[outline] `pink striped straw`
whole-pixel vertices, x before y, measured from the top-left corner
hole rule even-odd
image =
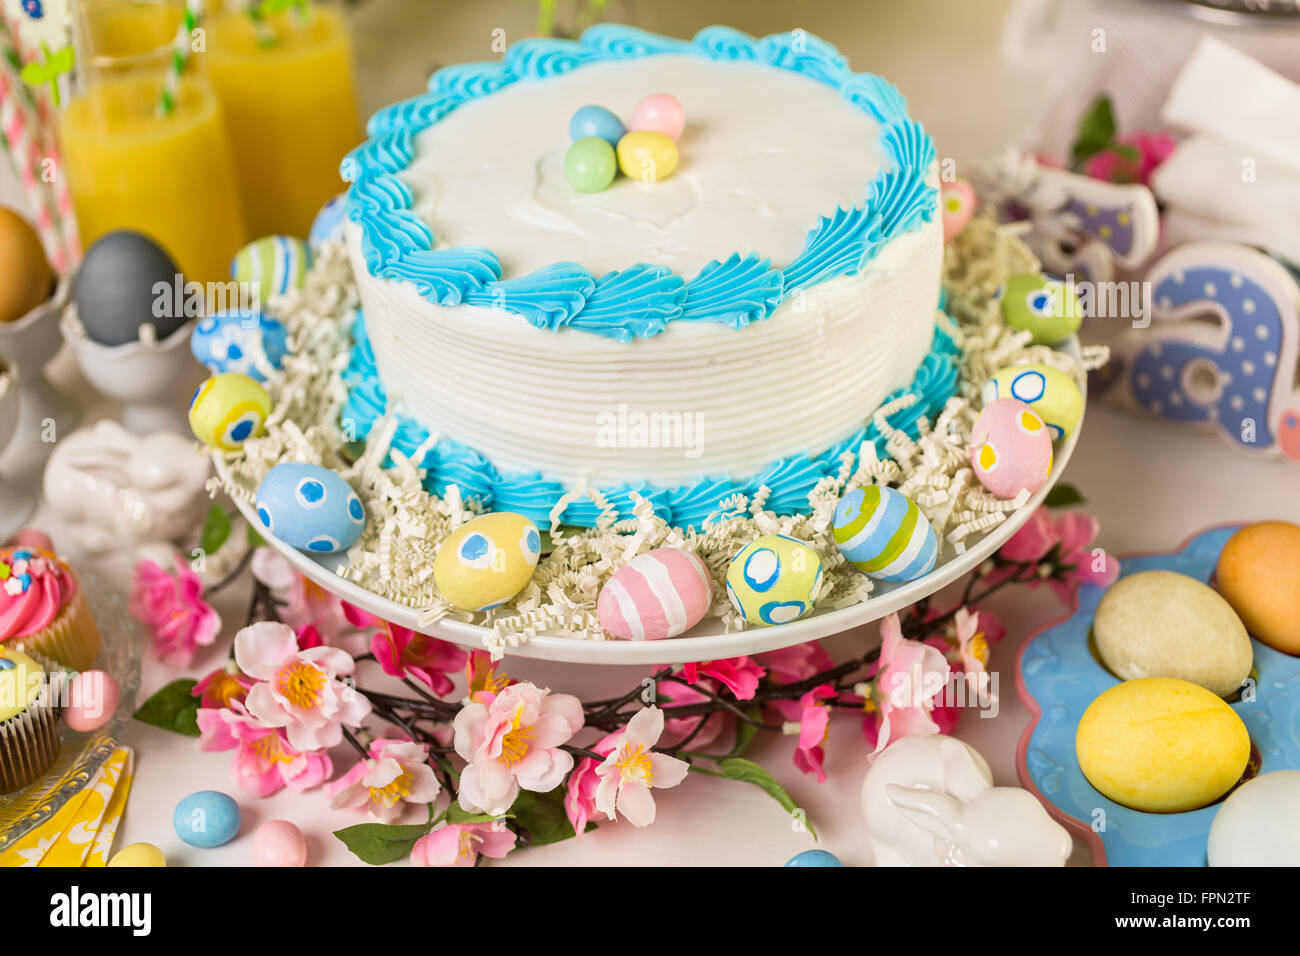
[[[53,193],[41,179],[42,163],[46,157],[38,141],[40,129],[24,97],[21,78],[15,75],[7,59],[0,58],[0,132],[4,135],[16,174],[35,210],[36,227],[53,265],[61,274],[71,265],[62,233],[57,223]]]

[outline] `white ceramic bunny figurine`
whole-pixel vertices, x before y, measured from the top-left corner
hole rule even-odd
[[[1066,830],[1050,818],[1039,802],[1027,791],[1012,787],[994,787],[988,764],[978,752],[960,740],[942,735],[907,736],[890,744],[873,760],[862,785],[862,805],[877,866],[1062,866],[1070,854],[1072,842]]]

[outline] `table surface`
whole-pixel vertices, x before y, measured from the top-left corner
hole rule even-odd
[[[1229,521],[1274,518],[1299,519],[1296,467],[1239,453],[1211,434],[1171,429],[1094,402],[1064,480],[1079,486],[1102,525],[1101,545],[1117,553],[1171,549],[1202,527]],[[800,7],[806,29],[839,39],[847,52],[897,81],[944,149],[980,156],[1015,138],[1023,125],[1022,106],[1032,94],[996,62],[1003,0],[968,6],[914,1],[908,4],[824,4],[854,13],[843,26],[819,4]],[[357,864],[331,831],[364,819],[330,809],[322,789],[300,795],[287,790],[262,801],[236,790],[229,775],[229,754],[199,752],[194,741],[134,721],[122,738],[136,753],[135,781],[117,845],[146,840],[161,847],[173,865],[245,865],[251,863],[250,832],[260,822],[281,817],[296,822],[306,835],[311,865]],[[768,796],[745,784],[693,776],[683,786],[657,794],[659,814],[651,836],[623,822],[603,826],[580,839],[511,855],[502,865],[776,865],[814,844]],[[519,24],[519,3],[452,4],[448,17],[473,16],[434,32],[406,31],[395,0],[372,0],[358,15],[358,54],[364,101],[371,106],[417,91],[433,60],[480,59],[467,39],[503,20]],[[858,795],[868,753],[856,717],[847,714],[834,719],[826,747],[829,781],[819,784],[791,764],[792,740],[763,735],[749,755],[769,768],[807,812],[825,847],[850,865],[870,862]],[[1014,752],[1028,717],[1014,690],[1014,658],[1026,635],[1064,611],[1048,589],[1006,591],[988,604],[1007,624],[1007,638],[994,647],[990,668],[1001,694],[996,715],[968,713],[956,732],[987,756],[998,785],[1015,784]],[[173,807],[187,793],[206,788],[230,791],[243,807],[245,823],[240,838],[223,848],[199,851],[182,845],[170,827]],[[784,4],[703,2],[695,4],[618,5],[646,13],[636,22],[683,35],[709,22],[731,22],[757,33],[788,26]],[[626,689],[646,674],[643,668],[604,668],[506,660],[510,675],[586,697]],[[198,676],[217,666],[243,613],[245,595],[232,588],[217,603],[228,625],[219,644],[197,660],[189,673]],[[82,401],[88,421],[112,412],[87,386],[66,353],[51,366],[53,378]],[[831,638],[825,645],[837,659],[860,652],[878,638],[875,624]],[[146,694],[183,673],[163,666],[146,653],[142,686]],[[0,171],[0,202],[18,203],[14,185]],[[978,67],[980,83],[950,82]],[[925,43],[925,59],[899,53]],[[100,569],[121,582],[126,568]],[[381,70],[385,49],[397,68]],[[1088,863],[1087,852],[1078,849],[1071,862]],[[43,506],[34,522],[52,524]],[[932,30],[937,6],[947,18]],[[415,53],[421,34],[432,44]]]

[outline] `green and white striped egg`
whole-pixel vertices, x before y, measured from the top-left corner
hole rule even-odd
[[[312,254],[309,245],[301,239],[279,235],[263,237],[247,245],[237,253],[231,264],[231,275],[237,282],[250,284],[255,289],[258,301],[264,306],[272,295],[281,295],[292,289],[301,287],[305,274],[312,262]]]
[[[870,485],[848,492],[838,503],[832,521],[833,539],[848,561],[857,569],[876,579],[893,582],[911,581],[928,573],[935,565],[938,552],[937,538],[928,520],[915,503],[897,490],[885,486]]]

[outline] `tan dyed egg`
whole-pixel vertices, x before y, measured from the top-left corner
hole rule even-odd
[[[1174,572],[1157,570],[1128,575],[1111,586],[1098,604],[1093,626],[1096,648],[1104,664],[1121,680],[1160,677],[1188,680],[1224,698],[1234,694],[1249,675],[1254,653],[1246,628],[1226,600],[1200,581]]]
[[[539,559],[541,547],[540,534],[535,524],[525,516],[506,512],[483,515],[468,522],[446,537],[434,561],[433,571],[435,582],[442,596],[452,605],[462,610],[479,611],[499,606],[520,592],[530,581]]]
[[[1292,655],[1300,655],[1300,525],[1282,521],[1266,521],[1243,527],[1230,538],[1220,556],[1216,573],[1216,584],[1219,592],[1233,607],[1250,633],[1265,644]]]
[[[12,322],[22,318],[48,299],[52,290],[53,275],[40,240],[34,230],[22,216],[10,209],[0,206],[0,322]]]

